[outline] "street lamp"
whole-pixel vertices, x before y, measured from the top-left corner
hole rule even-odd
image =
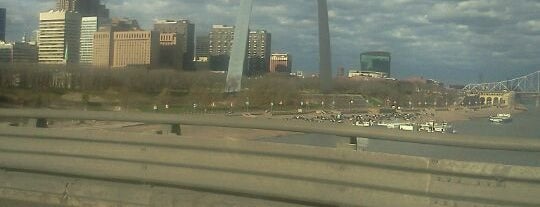
[[[273,113],[274,102],[271,102],[270,104],[271,108],[270,112]]]

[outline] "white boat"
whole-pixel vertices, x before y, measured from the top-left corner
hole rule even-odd
[[[407,124],[401,124],[399,127],[400,130],[407,131],[414,131],[414,125],[409,123]]]
[[[372,122],[366,121],[364,122],[363,122],[361,126],[366,127],[370,127],[374,124]]]
[[[356,121],[354,125],[356,126],[369,127],[373,126],[373,122],[368,121],[362,122],[360,121]]]
[[[454,126],[446,122],[439,123],[433,122],[435,121],[431,121],[420,125],[418,131],[432,132],[445,133],[455,133]]]
[[[497,114],[496,116],[492,116],[488,119],[492,122],[497,123],[502,123],[509,122],[513,119],[512,118],[511,114]]]

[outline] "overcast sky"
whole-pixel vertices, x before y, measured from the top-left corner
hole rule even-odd
[[[540,0],[472,0],[468,1],[450,0],[328,0],[333,51],[333,67],[359,68],[359,53],[367,51],[380,50],[392,52],[392,72],[398,77],[420,76],[439,79],[455,83],[476,82],[482,72],[484,80],[499,80],[540,70]],[[288,52],[294,56],[294,70],[317,71],[318,55],[316,0],[256,0],[251,29],[267,29],[273,35],[272,52]],[[234,25],[236,9],[240,0],[109,0],[105,1],[113,17],[128,17],[137,19],[145,29],[151,29],[153,20],[162,18],[173,19],[191,19],[196,25],[198,35],[207,34],[212,24],[223,24]],[[55,0],[0,0],[0,7],[8,8],[8,40],[17,40],[26,32],[30,32],[37,28],[39,12],[48,10],[54,6]]]

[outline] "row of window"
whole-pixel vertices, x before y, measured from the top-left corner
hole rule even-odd
[[[146,38],[150,38],[151,36],[151,34],[147,33],[115,33],[115,39],[126,39],[141,38],[139,39]]]

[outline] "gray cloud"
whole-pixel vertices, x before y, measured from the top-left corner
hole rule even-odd
[[[479,73],[484,73],[484,77],[491,80],[502,79],[534,71],[540,69],[540,46],[540,2],[533,0],[470,0],[466,1],[450,0],[329,0],[332,36],[334,67],[359,68],[359,53],[372,50],[385,50],[393,53],[393,71],[400,77],[416,75],[441,79],[456,82],[475,81]],[[316,72],[318,60],[316,2],[312,0],[275,0],[271,1],[256,1],[251,28],[266,29],[273,33],[273,51],[288,51],[294,55],[296,69]],[[206,34],[212,24],[234,24],[236,10],[239,0],[166,0],[158,1],[136,0],[108,0],[107,4],[113,16],[136,18],[147,29],[151,29],[153,20],[164,18],[175,19],[186,18],[196,22],[197,34]],[[44,11],[54,6],[54,1],[34,0],[22,1],[0,0],[0,6],[8,8],[8,38],[14,40],[37,27],[37,18],[39,11]]]

